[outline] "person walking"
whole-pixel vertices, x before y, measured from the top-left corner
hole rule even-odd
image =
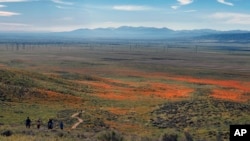
[[[64,126],[63,122],[61,121],[59,125],[61,130],[63,130]]]
[[[41,120],[39,118],[37,121],[37,129],[40,129],[41,124]]]
[[[52,119],[49,119],[48,124],[48,129],[53,129],[53,123]]]
[[[30,128],[31,124],[31,121],[29,117],[27,117],[26,122],[26,128]]]

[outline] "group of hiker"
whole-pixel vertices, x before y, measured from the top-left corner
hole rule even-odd
[[[30,128],[31,126],[31,122],[32,122],[30,118],[28,116],[25,122],[26,126],[26,128]],[[53,129],[54,127],[54,123],[52,119],[49,119],[48,124],[48,129]],[[35,122],[37,122],[36,126],[37,124],[37,129],[40,129],[42,123],[40,119],[39,119]],[[60,120],[59,126],[62,131],[64,127],[64,125],[62,121],[61,121]]]

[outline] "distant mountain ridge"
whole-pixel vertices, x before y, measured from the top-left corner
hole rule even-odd
[[[79,29],[71,31],[66,32],[34,33],[0,33],[0,40],[7,39],[34,39],[32,38],[41,39],[51,39],[49,40],[56,39],[70,39],[74,40],[79,39],[87,39],[91,38],[102,39],[198,39],[221,40],[250,40],[250,31],[237,30],[227,31],[221,31],[208,29],[186,30],[174,30],[167,28],[144,27],[121,26],[117,28],[107,28],[85,29]]]
[[[250,32],[244,32],[242,33],[228,33],[214,34],[206,35],[198,37],[200,39],[214,40],[225,41],[246,41],[250,42]]]
[[[154,38],[170,38],[175,33],[173,30],[166,28],[162,28],[144,27],[137,27],[121,26],[123,27],[115,28],[105,28],[87,29],[78,29],[73,31],[60,33],[58,34],[69,35],[73,37],[76,36],[76,37],[83,36],[87,38],[131,38],[135,39]]]
[[[108,28],[86,29],[79,29],[68,32],[61,32],[58,34],[74,37],[98,38],[108,38],[129,39],[161,39],[182,38],[195,38],[199,37],[200,39],[203,38],[216,39],[216,37],[219,37],[219,39],[223,39],[223,36],[227,37],[224,39],[229,39],[230,36],[235,38],[238,39],[238,35],[240,37],[245,36],[243,35],[249,36],[250,31],[237,30],[225,31],[221,31],[208,29],[186,30],[174,30],[167,28],[142,27],[138,27],[122,26],[123,27],[113,28]],[[249,38],[243,37],[247,39]]]

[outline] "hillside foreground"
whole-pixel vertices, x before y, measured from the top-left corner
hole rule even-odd
[[[221,141],[229,139],[229,125],[236,124],[249,124],[250,118],[250,58],[248,53],[222,51],[218,53],[204,50],[199,52],[191,50],[170,48],[166,49],[161,47],[152,49],[139,47],[132,47],[96,46],[80,47],[72,45],[61,47],[50,45],[15,50],[0,48],[0,131],[0,140],[81,140],[129,140],[166,140],[171,138],[181,140],[214,140]],[[47,121],[51,118],[55,122],[55,129],[47,130]],[[28,115],[32,121],[31,129],[26,129],[24,123]],[[42,119],[42,129],[36,129],[36,119]],[[62,120],[65,127],[62,131],[58,124]],[[79,118],[84,120],[72,129],[72,126],[79,122]],[[6,131],[12,132],[10,136],[5,136]],[[73,113],[81,113],[73,117]]]

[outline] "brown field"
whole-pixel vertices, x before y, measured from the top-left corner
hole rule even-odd
[[[184,132],[189,132],[195,140],[203,139],[208,140],[215,140],[220,136],[221,140],[228,140],[229,137],[228,128],[230,124],[249,124],[250,118],[249,110],[250,98],[250,53],[241,52],[213,51],[201,48],[197,54],[193,49],[171,48],[166,52],[162,47],[146,48],[135,48],[131,50],[126,45],[114,47],[107,46],[87,47],[79,47],[73,44],[72,46],[59,47],[48,45],[46,47],[38,46],[32,49],[14,50],[8,50],[4,47],[0,48],[0,70],[10,71],[24,76],[30,78],[35,85],[28,89],[24,97],[18,98],[11,97],[12,101],[1,101],[0,128],[0,132],[6,129],[13,130],[18,135],[22,135],[22,122],[26,116],[33,116],[33,119],[40,117],[45,120],[51,117],[65,122],[65,128],[72,133],[69,135],[65,132],[61,133],[66,136],[61,140],[78,140],[91,138],[94,140],[98,134],[104,131],[114,130],[119,132],[124,136],[126,140],[141,140],[145,139],[154,140],[159,139],[164,133],[177,134],[179,140],[185,140]],[[69,129],[76,121],[70,118],[71,114],[80,110],[85,110],[82,116],[83,122],[74,130]],[[171,114],[174,111],[160,112],[161,108],[170,106],[173,104],[177,105],[178,110]],[[244,108],[240,118],[237,114],[239,103]],[[166,122],[177,119],[176,124],[172,125]],[[219,110],[223,116],[221,118],[217,118]],[[238,105],[233,110],[228,105]],[[9,84],[1,82],[1,88]],[[193,103],[190,107],[186,111],[186,107],[189,103]],[[198,123],[203,119],[207,119],[202,124]],[[42,137],[43,133],[34,133]],[[41,111],[37,110],[36,106],[40,107]],[[28,107],[26,110],[19,106]],[[80,132],[85,135],[79,137]],[[5,109],[11,109],[7,113]],[[12,105],[10,108],[5,105]],[[51,108],[47,112],[46,108]],[[205,113],[198,112],[204,110]],[[11,128],[9,125],[16,126]]]

